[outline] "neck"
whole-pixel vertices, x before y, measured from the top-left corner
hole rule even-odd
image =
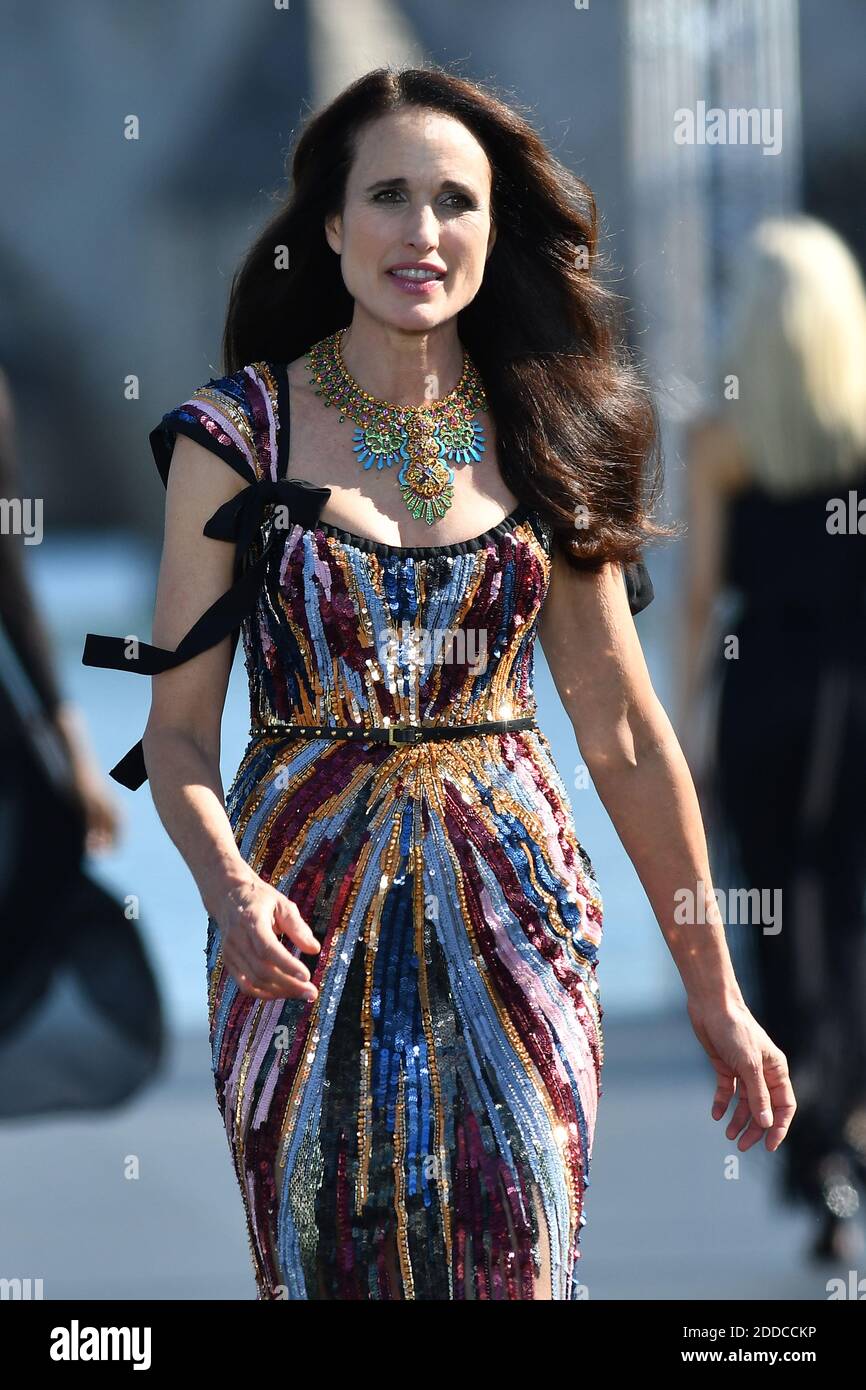
[[[421,405],[448,395],[458,385],[463,367],[463,353],[454,318],[428,331],[406,331],[381,322],[360,311],[356,305],[354,317],[342,340],[342,355],[346,368],[362,388],[373,396],[397,405]]]

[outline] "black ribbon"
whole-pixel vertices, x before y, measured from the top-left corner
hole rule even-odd
[[[153,676],[175,667],[210,648],[231,634],[233,659],[241,624],[254,607],[272,547],[279,534],[277,530],[254,563],[244,566],[245,559],[261,529],[266,509],[273,505],[286,505],[290,522],[313,527],[331,491],[299,478],[256,480],[220,506],[204,525],[203,534],[210,538],[236,542],[235,577],[232,587],[205,611],[173,651],[137,641],[134,655],[129,655],[127,638],[87,633],[82,660],[84,665]],[[134,791],[148,779],[140,739],[110,771],[111,778]]]
[[[654,598],[654,588],[648,571],[643,561],[639,561],[622,565],[630,610],[633,616],[643,611]]]

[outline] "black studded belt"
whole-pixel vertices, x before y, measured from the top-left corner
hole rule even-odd
[[[272,737],[279,738],[296,736],[321,739],[338,738],[353,738],[358,742],[375,741],[391,745],[419,743],[423,741],[447,739],[478,734],[506,732],[515,729],[537,728],[535,716],[523,716],[516,718],[459,725],[394,723],[370,728],[342,725],[312,725],[277,721],[250,729],[250,736],[261,738]]]

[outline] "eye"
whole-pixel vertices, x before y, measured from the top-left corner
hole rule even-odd
[[[446,196],[445,201],[450,203],[456,199],[457,205],[461,208],[469,208],[474,206],[473,201],[466,195],[459,193],[453,193]],[[403,191],[395,187],[379,190],[374,194],[372,200],[373,202],[389,199],[389,195],[394,195],[398,197],[403,197]]]

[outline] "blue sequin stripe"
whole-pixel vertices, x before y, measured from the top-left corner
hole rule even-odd
[[[463,571],[477,568],[477,555],[483,555],[483,550],[455,557],[447,583],[438,588],[436,597],[429,597],[427,604],[428,620],[426,626],[428,631],[457,634],[461,629],[461,619],[467,607],[467,595],[470,581]],[[431,643],[429,661],[419,668],[423,684],[428,684],[433,667],[438,663],[435,644]],[[464,698],[471,698],[467,690]]]

